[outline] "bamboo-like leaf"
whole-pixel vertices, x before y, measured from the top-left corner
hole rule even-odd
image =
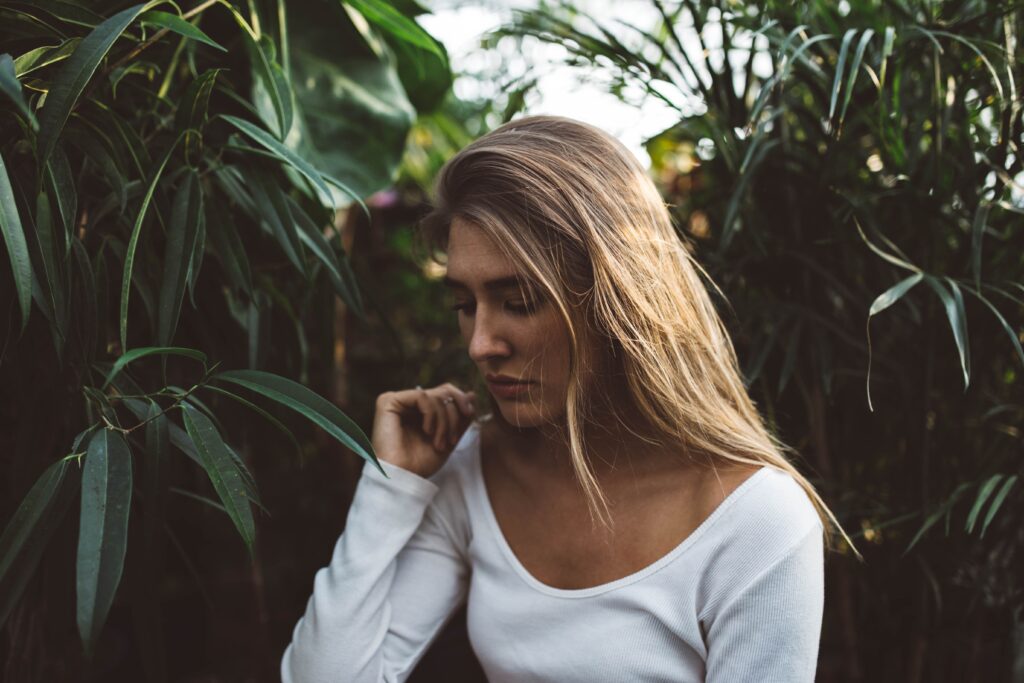
[[[284,139],[291,127],[293,114],[291,102],[292,93],[290,86],[283,91],[279,87],[282,83],[283,74],[275,75],[274,67],[280,68],[267,53],[261,40],[261,36],[244,18],[241,14],[228,3],[224,3],[231,13],[236,22],[242,29],[242,36],[249,52],[251,65],[256,75],[256,80],[261,83],[272,101],[278,125],[278,138]],[[268,43],[266,47],[274,47]]]
[[[70,464],[68,460],[62,459],[50,465],[40,476],[24,498],[12,517],[8,522],[0,539],[0,582],[2,582],[27,541],[33,536],[37,527],[52,503],[64,480]]]
[[[177,191],[168,228],[159,301],[157,342],[159,346],[170,346],[176,330],[184,297],[189,267],[196,244],[200,220],[203,210],[203,198],[198,173],[191,169]]]
[[[120,434],[107,428],[96,432],[90,440],[82,477],[80,524],[77,557],[77,572],[76,583],[78,629],[87,655],[91,655],[106,619],[122,575],[127,539],[127,533],[132,487],[132,470],[131,453],[126,442]]]
[[[19,78],[38,69],[68,58],[74,51],[77,45],[81,42],[81,38],[75,37],[67,40],[58,45],[39,47],[17,57],[13,61],[15,73]]]
[[[139,18],[141,22],[161,27],[185,37],[203,43],[223,52],[228,52],[225,48],[213,40],[205,33],[193,24],[176,15],[161,11],[152,10],[143,13]]]
[[[219,116],[230,123],[250,138],[274,154],[278,158],[291,166],[308,179],[319,193],[320,201],[327,206],[330,202],[331,194],[320,174],[315,168],[266,132],[253,124],[237,117],[225,114]]]
[[[127,349],[127,317],[135,254],[144,219],[156,187],[163,171],[177,146],[184,137],[184,133],[181,133],[168,150],[149,183],[140,207],[125,254],[121,291],[121,298],[119,318],[120,340],[122,350]]]
[[[941,281],[932,276],[926,276],[926,280],[930,287],[937,293],[943,304],[954,338],[958,352],[964,380],[964,390],[966,391],[969,385],[970,373],[970,366],[969,343],[966,314],[962,295],[958,286],[954,281],[948,278],[944,278],[948,284],[950,291],[946,290]]]
[[[54,531],[61,522],[74,497],[80,470],[67,457],[50,466],[40,477],[9,521],[0,542],[0,564],[4,565],[0,573],[0,629],[4,626],[11,611],[17,604],[27,584],[36,574],[37,567]]]
[[[14,62],[10,54],[0,54],[0,92],[7,96],[28,122],[32,130],[38,130],[38,121],[26,102],[23,95],[21,85],[15,73]]]
[[[302,449],[301,445],[294,435],[283,423],[270,413],[259,406],[233,392],[228,391],[220,387],[210,384],[206,384],[202,388],[228,397],[240,403],[250,409],[256,412],[280,431],[291,441],[296,450],[297,455],[302,456]]]
[[[31,308],[32,282],[34,278],[27,242],[15,201],[13,191],[2,155],[0,155],[0,226],[10,261],[21,315],[20,337],[27,325]]]
[[[41,259],[46,291],[54,313],[54,322],[57,334],[61,341],[58,349],[62,350],[63,344],[67,337],[67,306],[62,265],[64,260],[60,256],[51,214],[50,202],[44,191],[37,196],[35,224]]]
[[[75,224],[77,213],[77,191],[68,158],[59,144],[54,150],[48,163],[45,176],[47,191],[53,198],[63,226],[63,251],[65,259],[70,253],[72,243],[74,239]]]
[[[249,501],[245,494],[242,478],[226,445],[211,421],[201,411],[184,402],[181,406],[183,418],[187,432],[193,443],[213,486],[251,554],[255,533],[255,526]]]
[[[879,87],[880,91],[885,89],[887,70],[888,64],[888,60],[892,53],[896,34],[894,26],[888,26],[885,31],[879,77]]]
[[[988,527],[997,512],[1002,505],[1010,490],[1014,485],[1018,479],[1018,475],[1012,475],[1005,481],[989,507],[988,511],[982,525],[980,537],[983,538]]]
[[[981,288],[981,264],[982,244],[983,238],[992,204],[987,201],[981,201],[978,206],[972,223],[971,246],[971,270],[976,289],[980,292]]]
[[[381,0],[343,0],[343,3],[355,9],[370,22],[399,39],[410,43],[435,54],[445,60],[445,56],[427,33],[413,20],[407,17],[397,10],[392,3]]]
[[[965,523],[965,529],[968,533],[972,533],[976,522],[982,508],[995,488],[1005,475],[1001,474],[995,474],[988,479],[981,487]]]
[[[870,330],[870,323],[873,316],[893,305],[922,280],[924,276],[922,273],[915,273],[894,285],[878,296],[871,304],[866,322],[866,333],[868,349],[868,368],[866,378],[866,391],[869,410],[873,411],[870,390],[870,384],[872,353]]]
[[[951,510],[957,501],[971,485],[965,482],[958,485],[949,498],[937,507],[927,518],[925,522],[920,528],[902,554],[903,557],[912,549],[929,529],[940,519]]]
[[[350,270],[343,267],[341,262],[319,228],[293,198],[286,197],[289,209],[294,222],[298,228],[298,236],[310,249],[327,269],[329,279],[335,291],[357,315],[363,316],[363,304],[356,281]]]
[[[845,118],[863,59],[866,48],[874,34],[873,30],[869,28],[863,32],[850,67],[849,75],[846,83],[843,104],[839,114],[838,127],[840,129]]]
[[[254,167],[246,170],[246,176],[253,189],[252,194],[263,220],[270,228],[271,233],[281,247],[288,259],[305,278],[309,279],[309,270],[295,223],[289,211],[284,194],[277,183],[258,168]]]
[[[828,116],[829,121],[833,121],[843,80],[845,64],[850,45],[857,32],[857,28],[851,28],[846,31],[842,40],[834,74]]]
[[[40,117],[40,126],[37,144],[37,157],[40,167],[45,167],[63,127],[79,96],[113,43],[136,17],[144,11],[146,4],[139,4],[120,12],[101,23],[83,39],[61,68],[50,87]]]
[[[207,356],[202,352],[192,349],[180,347],[161,347],[142,347],[131,350],[125,353],[116,360],[110,372],[106,377],[102,388],[105,389],[127,364],[135,360],[152,355],[177,355],[191,358],[200,362],[205,366],[207,362]]]
[[[193,310],[198,308],[195,299],[195,288],[201,269],[202,264],[205,256],[206,230],[205,213],[200,213],[198,219],[198,228],[189,261],[188,271],[186,275],[189,297]]]
[[[245,292],[252,298],[252,279],[248,257],[229,212],[223,207],[221,202],[212,202],[209,206],[209,213],[207,222],[208,228],[207,232],[213,251],[222,265],[231,283]]]
[[[375,455],[370,441],[358,425],[349,418],[332,403],[300,384],[292,380],[265,372],[254,370],[236,370],[217,373],[210,379],[232,382],[278,402],[304,416],[324,429],[329,434],[363,458],[372,463],[383,473]]]

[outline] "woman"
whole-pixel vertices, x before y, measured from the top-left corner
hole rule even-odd
[[[823,610],[823,551],[833,540],[829,522],[838,523],[812,487],[782,455],[786,448],[768,433],[740,378],[732,345],[661,198],[638,161],[614,138],[591,126],[562,117],[532,116],[510,122],[472,143],[444,165],[437,182],[437,206],[421,223],[421,236],[431,255],[446,253],[447,276],[468,354],[488,383],[489,414],[476,418],[473,393],[449,384],[382,393],[378,399],[371,441],[387,478],[367,462],[330,565],[317,573],[312,597],[281,663],[284,682],[405,680],[455,610],[467,600],[469,640],[491,682],[758,681],[813,681]]]

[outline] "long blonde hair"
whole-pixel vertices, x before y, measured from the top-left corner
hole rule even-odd
[[[722,293],[691,255],[673,226],[667,207],[639,161],[618,140],[594,126],[559,116],[527,116],[507,123],[469,144],[445,164],[436,178],[434,208],[420,221],[416,244],[435,260],[446,251],[450,224],[456,216],[484,231],[558,309],[568,330],[571,352],[569,388],[565,419],[572,465],[593,515],[610,527],[609,505],[587,460],[584,426],[612,393],[593,383],[619,378],[629,401],[659,438],[714,461],[773,467],[789,474],[805,490],[823,523],[825,548],[834,547],[834,524],[857,557],[859,552],[811,484],[783,455],[794,451],[769,432],[742,382],[732,342],[697,272]],[[618,371],[596,378],[593,370],[608,359]],[[602,358],[592,357],[594,347],[606,353]]]

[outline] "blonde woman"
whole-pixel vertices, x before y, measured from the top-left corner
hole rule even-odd
[[[281,662],[284,683],[404,681],[457,608],[466,602],[470,643],[491,683],[811,682],[815,674],[824,599],[824,549],[832,545],[834,517],[812,487],[783,455],[788,449],[767,431],[742,382],[731,342],[654,186],[635,157],[615,139],[595,127],[562,117],[530,116],[510,122],[470,144],[444,166],[437,181],[435,209],[421,222],[421,236],[431,255],[444,258],[459,324],[470,358],[487,382],[487,411],[476,409],[477,395],[451,384],[386,392],[377,399],[372,441],[387,478],[367,462],[330,564],[315,576],[313,594]]]

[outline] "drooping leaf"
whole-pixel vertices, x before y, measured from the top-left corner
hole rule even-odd
[[[138,4],[118,13],[96,26],[79,44],[61,68],[50,87],[39,121],[40,128],[37,143],[37,158],[41,167],[45,167],[64,125],[78,98],[103,58],[116,39],[145,8],[146,4]]]
[[[866,322],[866,333],[868,348],[868,368],[866,378],[866,391],[869,410],[873,411],[870,390],[870,383],[872,351],[870,332],[870,323],[873,316],[896,303],[924,278],[923,273],[915,273],[894,285],[878,296],[871,304]]]
[[[11,265],[21,316],[20,336],[27,326],[31,304],[33,274],[28,247],[7,170],[2,155],[0,155],[0,228]]]
[[[943,285],[941,281],[934,277],[927,275],[926,280],[942,301],[954,338],[957,348],[964,381],[964,390],[966,391],[969,385],[970,375],[970,359],[968,343],[967,320],[962,295],[958,286],[954,281],[948,278],[942,278],[949,284],[949,292]]]
[[[371,442],[358,425],[349,418],[332,403],[300,384],[289,379],[258,370],[234,370],[215,374],[211,379],[232,382],[278,402],[302,415],[321,427],[329,434],[363,458],[372,463],[384,473],[375,456]]]
[[[298,236],[327,269],[329,279],[335,292],[360,316],[364,314],[362,301],[356,281],[350,270],[344,267],[321,231],[293,198],[287,197],[288,207],[294,222],[298,229]]]
[[[127,364],[144,357],[155,355],[177,355],[187,357],[200,362],[205,366],[207,362],[207,356],[203,353],[193,349],[178,347],[140,347],[129,351],[120,356],[115,362],[110,372],[106,377],[102,388],[106,388]]]
[[[119,318],[120,340],[122,350],[127,349],[127,317],[130,291],[132,280],[135,254],[145,217],[157,184],[165,167],[170,159],[174,151],[184,136],[182,132],[169,148],[150,181],[140,207],[125,254],[122,280]]]
[[[203,43],[223,52],[228,52],[225,48],[213,40],[195,25],[176,15],[161,11],[152,10],[143,13],[139,18],[141,22],[161,27],[185,37]]]
[[[90,656],[94,651],[96,642],[106,620],[122,575],[127,541],[127,534],[132,488],[132,470],[131,453],[127,444],[120,434],[108,429],[97,430],[90,441],[82,476],[81,508],[77,558],[76,592],[78,630],[86,652]]]
[[[193,443],[200,460],[221,500],[251,554],[255,533],[255,526],[249,501],[245,494],[242,478],[226,445],[211,421],[201,411],[184,402],[181,406],[183,419],[187,432]]]
[[[999,491],[993,499],[983,522],[980,536],[983,538],[988,527],[995,515],[1001,507],[1009,492],[1018,479],[1018,475],[1014,474],[1006,479]]]
[[[972,533],[976,522],[982,508],[995,488],[1005,475],[1001,474],[995,474],[988,479],[980,488],[966,521],[965,526],[966,533]]]
[[[159,346],[170,346],[176,329],[184,296],[190,264],[196,244],[203,207],[203,198],[198,173],[191,169],[177,191],[168,228],[159,301],[157,342]]]
[[[391,3],[384,0],[342,0],[345,4],[355,9],[370,22],[399,39],[410,43],[435,54],[442,60],[445,56],[428,34],[412,19],[403,15]]]
[[[0,54],[0,91],[10,100],[29,123],[32,130],[38,130],[38,121],[26,102],[23,95],[21,85],[16,75],[13,60],[9,54]]]
[[[0,539],[0,584],[4,581],[5,577],[24,546],[34,534],[40,522],[53,502],[71,465],[67,459],[61,459],[51,465],[43,472],[29,491],[7,524]]]

